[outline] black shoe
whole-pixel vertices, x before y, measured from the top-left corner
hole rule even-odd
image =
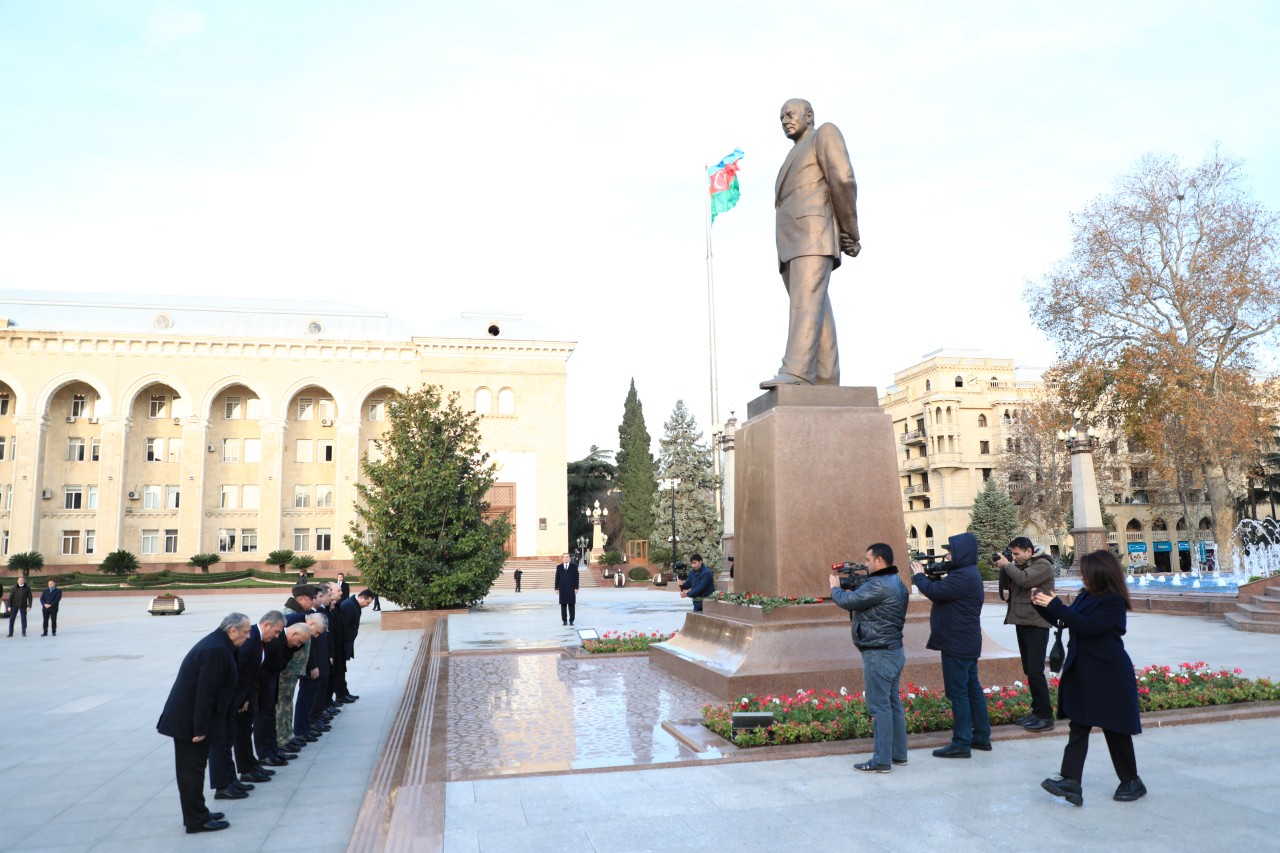
[[[348,694],[343,697],[345,703],[353,703],[359,700],[360,696]]]
[[[563,621],[562,619],[562,626],[566,626],[568,625],[567,621]],[[12,636],[11,634],[10,636]]]
[[[271,777],[275,775],[277,771],[270,769],[259,764],[255,769],[255,772]]]
[[[891,773],[892,767],[888,765],[876,764],[869,762],[859,763],[854,765],[854,769],[858,771],[873,773]]]
[[[224,813],[220,812],[209,812],[209,820],[221,820],[225,817]]]
[[[907,759],[897,760],[899,759],[893,759],[892,764],[896,766],[905,766],[909,763]]]
[[[1016,725],[1023,726],[1040,718],[1036,714],[1032,713],[1013,721]]]
[[[41,636],[48,636],[48,632],[42,632]]]
[[[317,735],[309,733],[301,736],[302,740],[308,743],[313,743],[318,741],[320,739]]]
[[[1131,802],[1136,800],[1147,794],[1147,790],[1140,778],[1136,778],[1128,782],[1121,783],[1113,796],[1113,800],[1123,802]]]
[[[262,783],[271,781],[272,777],[261,772],[255,771],[251,773],[240,774],[240,783]]]
[[[218,831],[228,828],[230,824],[227,821],[218,819],[210,819],[204,823],[196,826],[190,826],[186,827],[186,833],[191,834]]]
[[[936,757],[943,758],[971,758],[971,750],[952,744],[947,746],[939,749],[933,750],[932,754]]]
[[[229,787],[247,793],[253,790],[256,786],[253,784],[243,782],[236,780],[238,781],[233,781]]]
[[[326,713],[332,717],[342,713],[342,708],[337,706],[346,700],[340,698],[335,700],[335,705],[329,709]]]
[[[1041,784],[1042,788],[1055,796],[1062,797],[1074,806],[1081,806],[1083,802],[1082,792],[1080,782],[1061,776],[1045,779]]]
[[[322,724],[313,724],[311,729],[313,733],[327,733],[333,728],[327,724],[320,723]]]
[[[1028,723],[1023,726],[1025,730],[1034,733],[1052,731],[1055,727],[1055,722],[1051,719],[1038,717],[1033,721]]]
[[[992,745],[990,741],[978,742],[971,742],[971,749],[981,751],[988,752],[992,751]]]
[[[235,788],[227,787],[229,788],[217,789],[214,796],[215,800],[242,799],[246,798],[250,795],[242,790]]]
[[[297,753],[300,749],[305,748],[308,744],[307,740],[297,737],[295,737],[282,746],[286,749],[291,752]]]
[[[290,762],[298,758],[298,753],[286,751],[276,752],[273,757],[285,763],[282,765],[278,764],[274,764],[271,766],[285,766]]]

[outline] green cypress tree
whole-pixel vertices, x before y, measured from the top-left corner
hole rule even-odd
[[[424,385],[420,390],[392,398],[388,406],[388,431],[375,442],[376,454],[361,459],[365,482],[357,483],[356,517],[345,539],[364,583],[381,595],[410,609],[430,609],[473,604],[484,598],[505,562],[504,546],[512,528],[506,518],[488,518],[489,503],[484,499],[495,481],[496,467],[480,449],[479,416],[460,407],[456,392],[444,398],[440,387]]]
[[[715,503],[715,491],[718,481],[714,473],[711,447],[702,442],[703,437],[694,417],[688,410],[682,400],[678,400],[669,419],[664,424],[665,432],[660,442],[661,448],[659,466],[662,479],[680,479],[675,496],[675,511],[678,560],[687,562],[693,553],[700,553],[708,566],[719,570],[721,559],[722,526]],[[656,493],[650,505],[652,531],[650,537],[651,549],[667,549],[670,545],[672,506],[672,495],[668,490]]]
[[[618,429],[620,449],[616,455],[617,482],[621,493],[622,540],[649,539],[653,529],[651,506],[657,489],[654,462],[651,450],[651,438],[646,428],[642,406],[633,378],[624,405],[623,419]]]
[[[978,543],[979,565],[985,576],[992,573],[990,558],[991,553],[1004,550],[1012,538],[1020,534],[1021,526],[1018,506],[998,484],[995,477],[987,479],[984,487],[975,498],[968,531],[976,536]]]

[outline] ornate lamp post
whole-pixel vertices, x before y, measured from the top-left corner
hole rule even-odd
[[[1103,523],[1095,473],[1093,453],[1099,442],[1095,429],[1091,427],[1084,428],[1081,411],[1077,409],[1073,413],[1074,424],[1066,431],[1059,430],[1057,436],[1065,445],[1071,456],[1073,511],[1074,526],[1071,532],[1073,537],[1074,557],[1072,568],[1078,570],[1080,558],[1083,554],[1107,547],[1107,534]]]
[[[603,519],[608,516],[608,508],[601,508],[599,500],[595,500],[593,508],[584,508],[584,514],[592,525],[592,545],[591,554],[593,559],[602,555],[604,551],[605,539],[602,530]]]

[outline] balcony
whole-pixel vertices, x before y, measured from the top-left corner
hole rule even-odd
[[[919,444],[923,445],[926,441],[926,432],[922,429],[917,429],[901,434],[899,439],[901,444],[908,445]]]
[[[1212,541],[1214,537],[1212,530],[1199,530],[1197,533],[1197,539],[1204,541]]]
[[[904,496],[911,496],[928,494],[930,491],[930,486],[927,484],[918,484],[905,487],[903,491]]]
[[[1007,488],[1010,494],[1021,494],[1031,490],[1035,487],[1035,483],[1024,481],[1011,481],[1007,483]]]
[[[1133,542],[1140,542],[1145,540],[1145,534],[1139,530],[1138,532],[1125,532],[1126,541]]]
[[[962,466],[961,453],[938,453],[928,458],[932,467],[936,469],[949,468],[957,468]]]
[[[929,461],[929,457],[916,457],[902,461],[901,470],[906,472],[923,471],[928,465]]]

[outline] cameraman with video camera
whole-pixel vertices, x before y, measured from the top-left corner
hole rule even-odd
[[[874,752],[870,761],[854,765],[856,770],[866,772],[890,773],[893,765],[906,765],[908,760],[906,720],[900,693],[900,679],[905,663],[903,633],[909,593],[893,564],[893,551],[886,543],[876,543],[869,547],[865,555],[867,575],[863,576],[850,573],[843,579],[834,573],[830,576],[831,598],[835,604],[852,613],[852,641],[862,655],[866,705],[873,719]]]
[[[1036,549],[1029,537],[1019,536],[1010,541],[1008,553],[1011,559],[1002,554],[992,554],[993,563],[1000,569],[1003,587],[1008,585],[1008,606],[1004,624],[1014,624],[1023,668],[1032,700],[1030,715],[1015,721],[1030,732],[1052,731],[1055,725],[1049,690],[1045,674],[1045,663],[1051,625],[1044,620],[1033,606],[1031,600],[1033,589],[1037,588],[1054,596],[1054,572],[1052,559],[1042,550]]]
[[[978,542],[972,532],[951,536],[945,548],[950,552],[950,561],[926,567],[913,561],[914,581],[922,594],[933,602],[930,617],[931,632],[926,648],[940,650],[945,692],[953,710],[953,735],[950,745],[933,751],[935,758],[971,758],[971,749],[991,751],[991,729],[985,696],[979,679],[978,664],[982,646],[981,613],[984,596],[983,582],[977,566]]]

